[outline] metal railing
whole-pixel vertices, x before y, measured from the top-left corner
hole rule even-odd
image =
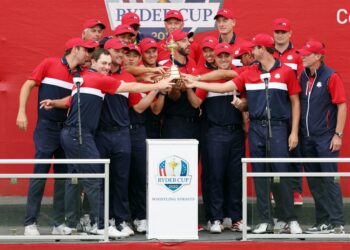
[[[350,163],[350,158],[242,158],[242,165],[243,169],[242,174],[242,203],[243,209],[242,213],[243,225],[242,240],[245,241],[249,239],[279,239],[284,238],[302,239],[311,238],[350,239],[350,233],[340,234],[304,234],[306,233],[298,234],[288,234],[284,233],[278,234],[255,234],[247,232],[247,178],[250,177],[318,177],[350,177],[350,172],[281,172],[247,172],[247,164],[250,163],[336,163]]]
[[[110,159],[0,159],[0,165],[9,164],[15,165],[28,164],[104,164],[104,173],[96,174],[89,174],[91,173],[81,174],[70,173],[64,174],[0,174],[0,179],[5,179],[12,178],[10,179],[21,178],[30,178],[35,179],[46,178],[50,179],[54,178],[58,179],[73,178],[99,178],[104,179],[104,224],[105,226],[104,231],[104,235],[43,235],[35,236],[13,235],[0,235],[0,240],[69,240],[102,240],[105,242],[109,241],[108,233],[109,215],[109,167]]]

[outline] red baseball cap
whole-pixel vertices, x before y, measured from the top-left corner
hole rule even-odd
[[[237,58],[241,57],[244,54],[253,52],[252,51],[252,47],[254,46],[251,42],[247,41],[243,42],[242,42],[237,49],[237,50],[234,51],[234,57]]]
[[[105,29],[106,27],[100,20],[96,19],[90,19],[86,21],[83,26],[83,29],[91,28],[98,25],[102,28],[100,29]]]
[[[158,48],[157,43],[153,38],[145,38],[140,41],[139,46],[142,52],[144,52],[151,48]]]
[[[233,50],[229,43],[223,42],[225,43],[221,43],[217,44],[214,50],[214,52],[216,56],[222,53],[224,53],[233,54]]]
[[[128,49],[128,45],[120,41],[120,40],[116,38],[112,38],[108,40],[104,45],[104,49],[121,49],[123,48]]]
[[[94,48],[99,46],[99,43],[95,41],[91,40],[84,40],[81,38],[73,38],[69,40],[65,43],[65,50],[71,49],[72,48],[78,46],[86,48]]]
[[[250,46],[252,47],[257,46],[263,46],[267,48],[274,48],[274,40],[271,36],[267,34],[262,33],[257,35],[252,39]]]
[[[130,26],[131,25],[135,24],[140,25],[140,18],[136,13],[132,12],[129,12],[123,15],[121,20],[121,24],[128,25]]]
[[[173,18],[177,19],[181,21],[184,21],[183,17],[180,11],[176,10],[168,10],[170,11],[166,12],[164,20],[166,21],[168,19]]]
[[[235,19],[234,15],[233,15],[232,11],[228,10],[230,9],[223,9],[225,8],[218,10],[217,14],[215,15],[214,19],[216,19],[220,16],[222,16],[228,19]]]
[[[181,30],[177,30],[173,32],[168,36],[167,42],[168,42],[172,39],[171,38],[176,42],[177,41],[179,41],[185,38],[186,37],[190,38],[192,37],[194,33],[192,32],[184,32]]]
[[[212,36],[208,36],[206,37],[202,40],[201,49],[208,48],[210,48],[214,50],[217,44],[219,43],[217,38]]]
[[[124,34],[126,33],[133,34],[131,35],[135,36],[135,33],[133,29],[128,25],[120,24],[122,25],[118,25],[113,32],[113,34],[117,36],[118,35]]]
[[[308,41],[305,46],[301,49],[297,50],[297,54],[298,53],[303,56],[305,56],[309,55],[313,53],[316,54],[320,54],[325,55],[326,51],[325,49],[325,45],[319,41],[311,40],[312,41]]]
[[[139,46],[135,44],[129,44],[128,46],[128,50],[124,53],[127,53],[134,50],[135,51],[137,51],[141,56],[141,51]]]
[[[287,31],[287,32],[291,31],[291,24],[289,20],[285,18],[278,18],[274,20],[274,26],[273,30],[275,31],[279,30],[283,31]]]

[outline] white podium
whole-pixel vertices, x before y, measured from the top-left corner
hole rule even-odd
[[[147,139],[147,216],[148,226],[147,239],[198,239],[198,141],[190,139]]]

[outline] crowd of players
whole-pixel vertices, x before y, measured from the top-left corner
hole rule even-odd
[[[251,157],[339,157],[346,117],[346,101],[343,83],[338,74],[324,63],[325,47],[323,43],[313,40],[297,51],[290,40],[292,33],[290,21],[284,17],[273,20],[273,36],[258,33],[251,41],[241,38],[234,31],[237,20],[230,9],[220,9],[214,17],[219,37],[207,36],[199,42],[192,33],[183,31],[184,19],[180,11],[170,10],[165,14],[164,21],[167,38],[159,41],[140,33],[140,17],[134,13],[126,13],[110,37],[102,37],[106,26],[97,19],[88,20],[84,25],[81,38],[73,38],[66,42],[63,58],[45,58],[34,70],[23,85],[20,93],[17,126],[22,130],[27,130],[26,104],[33,88],[38,86],[38,119],[34,133],[35,159],[63,158],[76,159],[110,158],[110,199],[108,232],[111,238],[119,238],[147,232],[146,207],[146,138],[198,139],[200,143],[200,156],[202,164],[202,190],[208,231],[219,234],[225,229],[242,232],[242,179],[241,158],[246,155],[245,140],[247,136]],[[52,234],[70,234],[77,229],[94,234],[103,234],[104,226],[103,182],[97,179],[79,179],[78,182],[71,180],[55,180]],[[254,178],[260,222],[251,232],[259,234],[277,231],[295,234],[303,233],[294,212],[294,204],[302,205],[301,178],[283,178],[276,184],[268,178]],[[344,233],[343,205],[340,187],[332,177],[307,179],[315,202],[315,225],[305,230],[306,233]],[[39,235],[37,221],[46,180],[30,179],[25,219],[25,235]],[[252,170],[258,172],[286,172],[303,170],[313,172],[337,172],[337,164],[331,163],[296,165],[277,163],[273,164],[252,164]],[[92,164],[80,165],[69,164],[53,166],[55,173],[99,173],[104,171],[102,166]],[[174,62],[181,74],[181,79],[175,79],[168,71]],[[34,165],[34,173],[49,173],[50,165]],[[167,46],[171,41],[177,45],[172,56]],[[88,204],[81,207],[82,193]],[[271,201],[275,201],[275,210],[271,206]]]

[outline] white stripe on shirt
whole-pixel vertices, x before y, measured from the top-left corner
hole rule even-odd
[[[222,96],[233,96],[233,92],[218,93],[212,92],[208,92],[207,98]]]
[[[247,83],[246,82],[245,87],[247,91],[254,90],[264,90],[265,88],[265,84],[263,83],[255,83],[257,84],[251,83]],[[288,91],[287,84],[283,83],[275,82],[269,82],[269,86],[268,84],[269,89],[278,89],[286,91]]]
[[[297,70],[298,66],[297,64],[293,63],[286,63],[284,64],[294,70]]]
[[[93,88],[85,87],[81,87],[80,89],[80,93],[89,94],[101,97],[103,100],[105,95],[105,94],[102,93],[101,90]],[[77,93],[77,89],[74,89],[72,92],[72,96],[73,96]]]
[[[71,90],[73,86],[73,83],[72,83],[57,79],[48,77],[46,77],[42,80],[42,84],[46,84],[55,86]]]

